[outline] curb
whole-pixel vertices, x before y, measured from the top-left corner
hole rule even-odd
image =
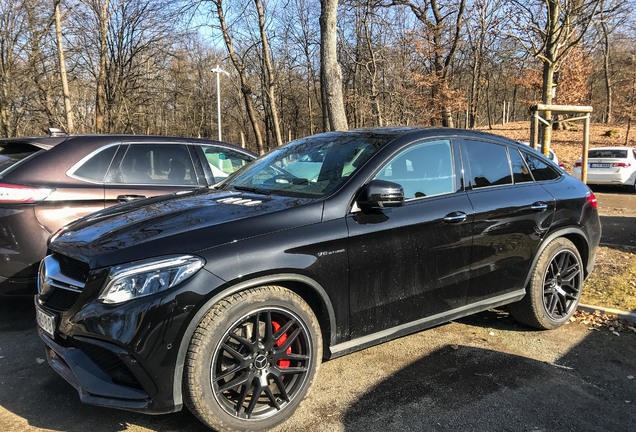
[[[636,324],[636,312],[630,312],[609,308],[582,304],[578,304],[578,309],[590,313],[594,313],[595,311],[599,311],[605,314],[610,314],[615,315],[620,318],[631,322]]]
[[[599,243],[599,246],[621,249],[636,250],[636,246],[634,245],[619,244],[613,243],[608,243],[603,242]]]

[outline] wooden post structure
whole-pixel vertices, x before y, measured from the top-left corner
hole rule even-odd
[[[545,127],[551,127],[555,123],[567,122],[580,120],[584,120],[583,135],[582,163],[581,170],[581,179],[585,184],[587,179],[589,139],[590,121],[590,115],[593,111],[592,106],[545,105],[547,104],[539,104],[529,107],[532,114],[530,133],[530,144],[536,150],[538,146],[538,132],[539,122],[543,123]],[[577,115],[579,116],[555,121],[553,120],[547,121],[538,114],[546,112]],[[549,156],[549,149],[543,141],[541,151],[545,156]]]

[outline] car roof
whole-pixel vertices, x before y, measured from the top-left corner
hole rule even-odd
[[[203,138],[180,137],[172,136],[150,135],[114,134],[77,134],[79,135],[57,136],[46,136],[26,137],[6,138],[0,139],[0,145],[7,143],[23,143],[30,144],[42,149],[47,150],[66,141],[72,141],[74,146],[98,147],[105,142],[138,143],[150,142],[154,144],[189,143],[193,143],[217,145],[232,148],[256,157],[254,153],[247,149],[229,143]]]

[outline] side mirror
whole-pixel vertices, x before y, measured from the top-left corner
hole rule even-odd
[[[396,183],[382,180],[373,180],[363,188],[357,201],[358,206],[363,210],[378,209],[390,207],[397,207],[402,205],[404,201],[404,191],[402,186]]]

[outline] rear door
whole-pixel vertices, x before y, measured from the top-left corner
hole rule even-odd
[[[474,236],[471,263],[471,281],[467,299],[468,303],[474,303],[500,295],[504,296],[523,287],[534,256],[553,219],[555,210],[555,200],[539,183],[535,182],[529,168],[516,147],[487,141],[463,139],[461,143],[463,160],[468,191],[467,195],[474,209]]]
[[[197,172],[195,168],[191,146],[185,143],[129,143],[121,147],[109,169],[104,181],[105,191],[105,203],[107,207],[118,203],[180,191],[194,189],[207,183]]]

